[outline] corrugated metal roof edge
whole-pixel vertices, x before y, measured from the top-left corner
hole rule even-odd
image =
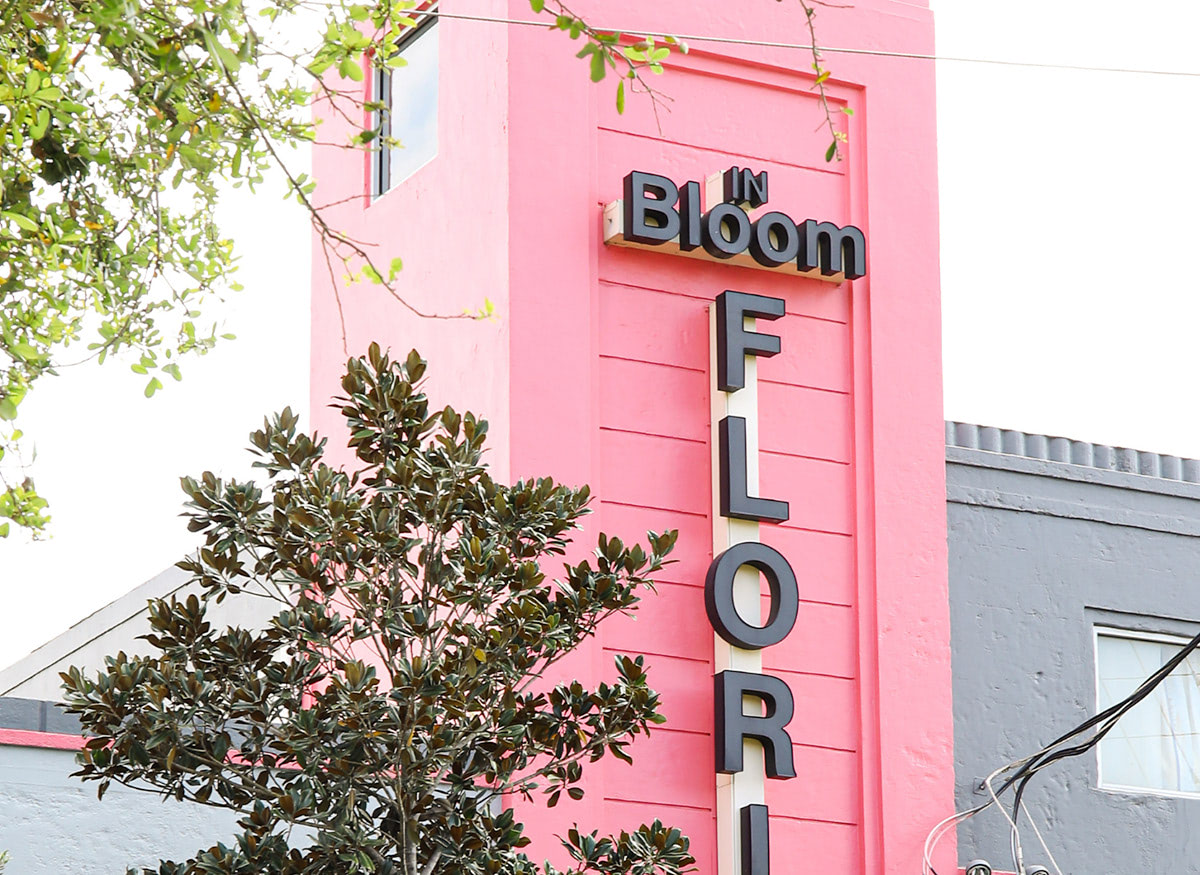
[[[953,421],[945,421],[946,446],[1062,463],[1189,483],[1200,483],[1200,460],[1121,447],[1115,447],[1067,438]]]

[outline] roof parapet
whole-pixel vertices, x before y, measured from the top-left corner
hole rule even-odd
[[[945,446],[989,452],[1190,483],[1200,483],[1200,460],[1121,447],[1117,447],[1060,437],[960,422],[945,421]]]

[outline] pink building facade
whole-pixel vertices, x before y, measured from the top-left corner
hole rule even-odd
[[[689,835],[700,873],[731,875],[739,827],[728,825],[729,787],[744,778],[717,772],[714,674],[747,666],[787,684],[795,714],[786,726],[796,777],[742,782],[769,810],[771,872],[918,873],[926,834],[954,805],[938,276],[933,67],[894,58],[829,54],[828,98],[848,139],[840,162],[824,162],[828,136],[807,53],[800,49],[693,40],[688,55],[673,54],[655,85],[671,102],[655,116],[649,98],[631,94],[624,115],[615,112],[612,80],[594,86],[564,35],[516,24],[455,18],[534,19],[525,0],[442,0],[437,27],[437,155],[381,196],[372,196],[370,159],[335,147],[314,150],[317,202],[346,201],[328,212],[333,227],[378,245],[379,261],[405,260],[396,288],[422,312],[449,316],[493,303],[492,320],[423,318],[371,283],[336,290],[318,245],[313,263],[312,408],[317,429],[337,435],[341,420],[328,407],[346,358],[376,341],[400,354],[415,346],[430,362],[430,397],[484,415],[491,422],[491,464],[498,479],[543,476],[594,487],[594,514],[576,542],[582,552],[601,530],[627,539],[673,527],[681,531],[675,559],[634,617],[613,619],[564,670],[592,684],[610,675],[615,654],[646,654],[652,685],[662,693],[668,722],[632,749],[634,767],[615,761],[594,766],[580,803],[520,812],[535,840],[532,857],[551,856],[569,824],[614,831],[659,818]],[[674,254],[678,243],[635,249],[606,243],[605,206],[621,199],[631,170],[658,175],[682,185],[734,166],[769,175],[769,202],[750,210],[750,220],[770,211],[862,230],[866,272],[853,280]],[[795,573],[799,598],[796,625],[782,641],[748,655],[716,638],[705,605],[706,575],[723,548],[746,539],[773,547]],[[595,2],[575,9],[594,24],[642,33],[710,34],[736,40],[804,43],[809,40],[800,4]],[[934,27],[926,3],[865,0],[849,8],[819,8],[821,43],[930,54]],[[714,303],[727,290],[782,302],[783,315],[744,328],[779,338],[779,354],[747,355],[747,389],[725,393],[715,379]],[[737,411],[748,423],[748,494],[788,502],[786,520],[730,523],[721,512],[718,420]],[[324,142],[343,137],[337,118],[321,103]],[[747,740],[744,772],[762,768],[760,742]],[[950,842],[939,848],[938,872],[956,871]]]

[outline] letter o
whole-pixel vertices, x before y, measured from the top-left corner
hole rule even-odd
[[[753,225],[753,234],[749,245],[752,256],[760,264],[767,267],[777,267],[797,259],[800,243],[799,232],[795,222],[781,212],[773,211],[761,216]],[[778,248],[772,239],[772,230],[776,231],[782,246]]]
[[[758,542],[743,542],[729,548],[713,560],[706,575],[705,588],[705,606],[710,623],[723,640],[743,649],[756,650],[782,642],[794,627],[798,612],[798,588],[795,575],[787,561],[777,550]],[[749,624],[738,614],[733,597],[733,584],[736,573],[744,564],[753,567],[766,578],[771,598],[768,619],[762,627]]]
[[[752,233],[750,220],[744,210],[737,206],[727,203],[722,203],[715,206],[704,215],[703,220],[702,246],[710,256],[720,259],[729,259],[745,250],[750,244]],[[731,224],[732,238],[726,239],[723,228]]]

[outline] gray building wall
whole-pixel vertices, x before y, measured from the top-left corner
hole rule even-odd
[[[74,751],[0,744],[0,849],[9,851],[11,858],[4,875],[124,875],[128,866],[157,868],[159,859],[181,860],[220,841],[228,843],[236,832],[232,813],[193,804],[159,800],[157,795],[113,785],[100,802],[96,797],[96,784],[69,777],[76,768]],[[48,702],[0,697],[0,729],[77,734],[78,723]]]
[[[978,783],[997,767],[1033,753],[1096,712],[1094,625],[1192,637],[1200,625],[1200,462],[1058,439],[947,422],[947,494],[957,805],[962,810],[987,800]],[[1052,765],[1033,779],[1025,796],[1063,873],[1200,872],[1200,799],[1099,790],[1097,758],[1093,751]],[[984,857],[998,870],[1012,870],[1007,821],[993,807],[958,829],[960,862]],[[1027,822],[1021,823],[1026,865],[1048,862]]]

